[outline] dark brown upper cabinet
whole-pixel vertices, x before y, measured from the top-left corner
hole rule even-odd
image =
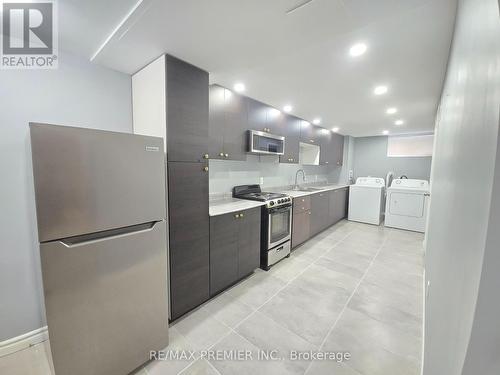
[[[284,155],[280,155],[280,163],[288,163],[297,164],[299,161],[299,144],[300,138],[301,124],[302,120],[296,117],[289,115],[284,115],[285,121],[285,130],[283,135],[285,136],[285,146]]]
[[[270,133],[270,134],[282,136],[286,136],[287,128],[286,114],[283,113],[275,108],[268,106],[266,112],[266,132]]]
[[[209,115],[209,77],[208,72],[169,55],[166,55],[166,111],[168,128],[167,133],[167,156],[169,161],[184,161],[199,162],[207,158],[209,141],[209,129],[208,125]]]
[[[237,160],[246,160],[246,141],[247,119],[247,107],[246,98],[218,85],[210,85],[210,100],[209,129],[210,136],[209,145],[209,157],[212,159]]]
[[[300,141],[306,143],[317,145],[319,146],[320,145],[321,137],[321,128],[310,123],[304,120],[301,120],[301,126]]]
[[[225,111],[225,88],[217,85],[211,85],[209,89],[209,142],[208,153],[210,159],[224,159],[224,147]]]
[[[326,129],[322,129],[319,133],[320,138],[318,143],[320,147],[320,165],[330,165],[334,164],[334,158],[333,141],[332,132]]]
[[[340,166],[344,165],[343,164],[343,160],[344,140],[344,136],[339,134],[333,133],[332,134],[332,138],[333,150],[332,161],[335,165]]]
[[[267,112],[270,107],[264,104],[258,101],[250,98],[246,98],[248,118],[247,126],[249,130],[267,131]]]

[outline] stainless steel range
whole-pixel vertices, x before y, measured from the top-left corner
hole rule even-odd
[[[262,192],[259,185],[242,185],[233,188],[233,197],[243,199],[267,202],[262,208],[261,245],[261,268],[267,270],[274,264],[284,258],[289,256],[291,247],[292,202],[292,198],[284,194],[276,193]]]

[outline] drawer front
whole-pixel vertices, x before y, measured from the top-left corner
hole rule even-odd
[[[296,213],[304,212],[310,210],[311,206],[311,203],[310,196],[305,196],[301,197],[298,197],[293,199],[293,212]]]
[[[288,241],[268,251],[268,263],[267,265],[268,267],[274,264],[285,257],[290,254],[290,241]]]

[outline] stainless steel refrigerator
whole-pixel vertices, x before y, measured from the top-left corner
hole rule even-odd
[[[159,138],[89,129],[41,124],[30,124],[30,128],[38,228],[46,312],[50,342],[56,375],[125,375],[149,360],[149,351],[164,349],[168,343],[167,250],[165,172],[163,140]]]

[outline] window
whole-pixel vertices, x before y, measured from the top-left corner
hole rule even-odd
[[[425,135],[399,136],[388,136],[387,157],[425,157],[432,156],[434,134],[429,134]]]

